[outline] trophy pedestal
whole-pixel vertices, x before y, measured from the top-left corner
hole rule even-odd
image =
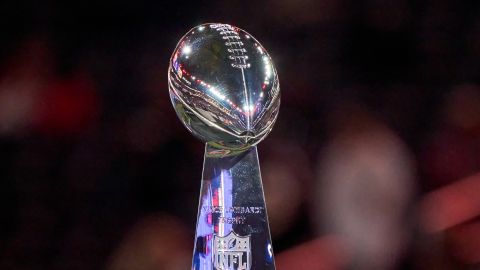
[[[258,159],[257,148],[253,147],[246,151],[233,156],[225,156],[225,151],[210,147],[207,143],[205,151],[203,174],[201,188],[197,221],[195,243],[192,266],[193,270],[266,270],[275,269],[274,259],[264,195]]]

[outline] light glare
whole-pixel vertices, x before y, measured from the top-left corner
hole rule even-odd
[[[182,53],[187,55],[191,53],[192,51],[192,50],[191,46],[187,45],[182,49]]]

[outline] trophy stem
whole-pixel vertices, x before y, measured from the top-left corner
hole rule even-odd
[[[256,146],[234,156],[222,156],[222,151],[212,147],[206,144],[196,229],[195,244],[192,263],[192,270],[274,270],[275,266],[266,207]]]

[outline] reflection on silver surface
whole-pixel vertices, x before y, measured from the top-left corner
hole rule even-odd
[[[261,176],[256,145],[237,155],[226,157],[216,157],[207,153],[217,150],[207,145],[205,151],[204,163],[195,237],[195,244],[192,262],[192,270],[275,270],[275,263]]]
[[[270,132],[278,114],[280,102],[279,82],[276,70],[269,55],[259,42],[246,32],[236,27],[226,24],[216,24],[212,23],[198,26],[190,30],[179,42],[171,58],[168,75],[170,95],[177,114],[187,128],[197,137],[215,147],[238,150],[245,149],[257,144]]]

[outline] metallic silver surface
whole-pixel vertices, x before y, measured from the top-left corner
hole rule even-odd
[[[195,245],[192,262],[192,270],[275,270],[275,264],[270,232],[257,151],[257,147],[255,146],[237,155],[224,157],[217,156],[218,149],[207,145],[206,146],[195,238]]]
[[[249,34],[243,30],[227,24],[218,24],[212,23],[198,26],[190,30],[179,42],[171,57],[168,75],[170,96],[178,116],[187,128],[197,137],[215,147],[234,150],[245,150],[261,141],[270,132],[278,114],[280,103],[279,83],[277,73],[271,58],[261,44]]]
[[[195,245],[192,262],[192,270],[275,270],[275,264],[256,146],[270,132],[278,114],[280,99],[278,76],[271,59],[265,50],[251,35],[236,27],[225,24],[204,24],[191,29],[179,42],[171,58],[168,75],[170,96],[178,116],[189,130],[196,136],[206,142],[203,172],[197,221]]]

